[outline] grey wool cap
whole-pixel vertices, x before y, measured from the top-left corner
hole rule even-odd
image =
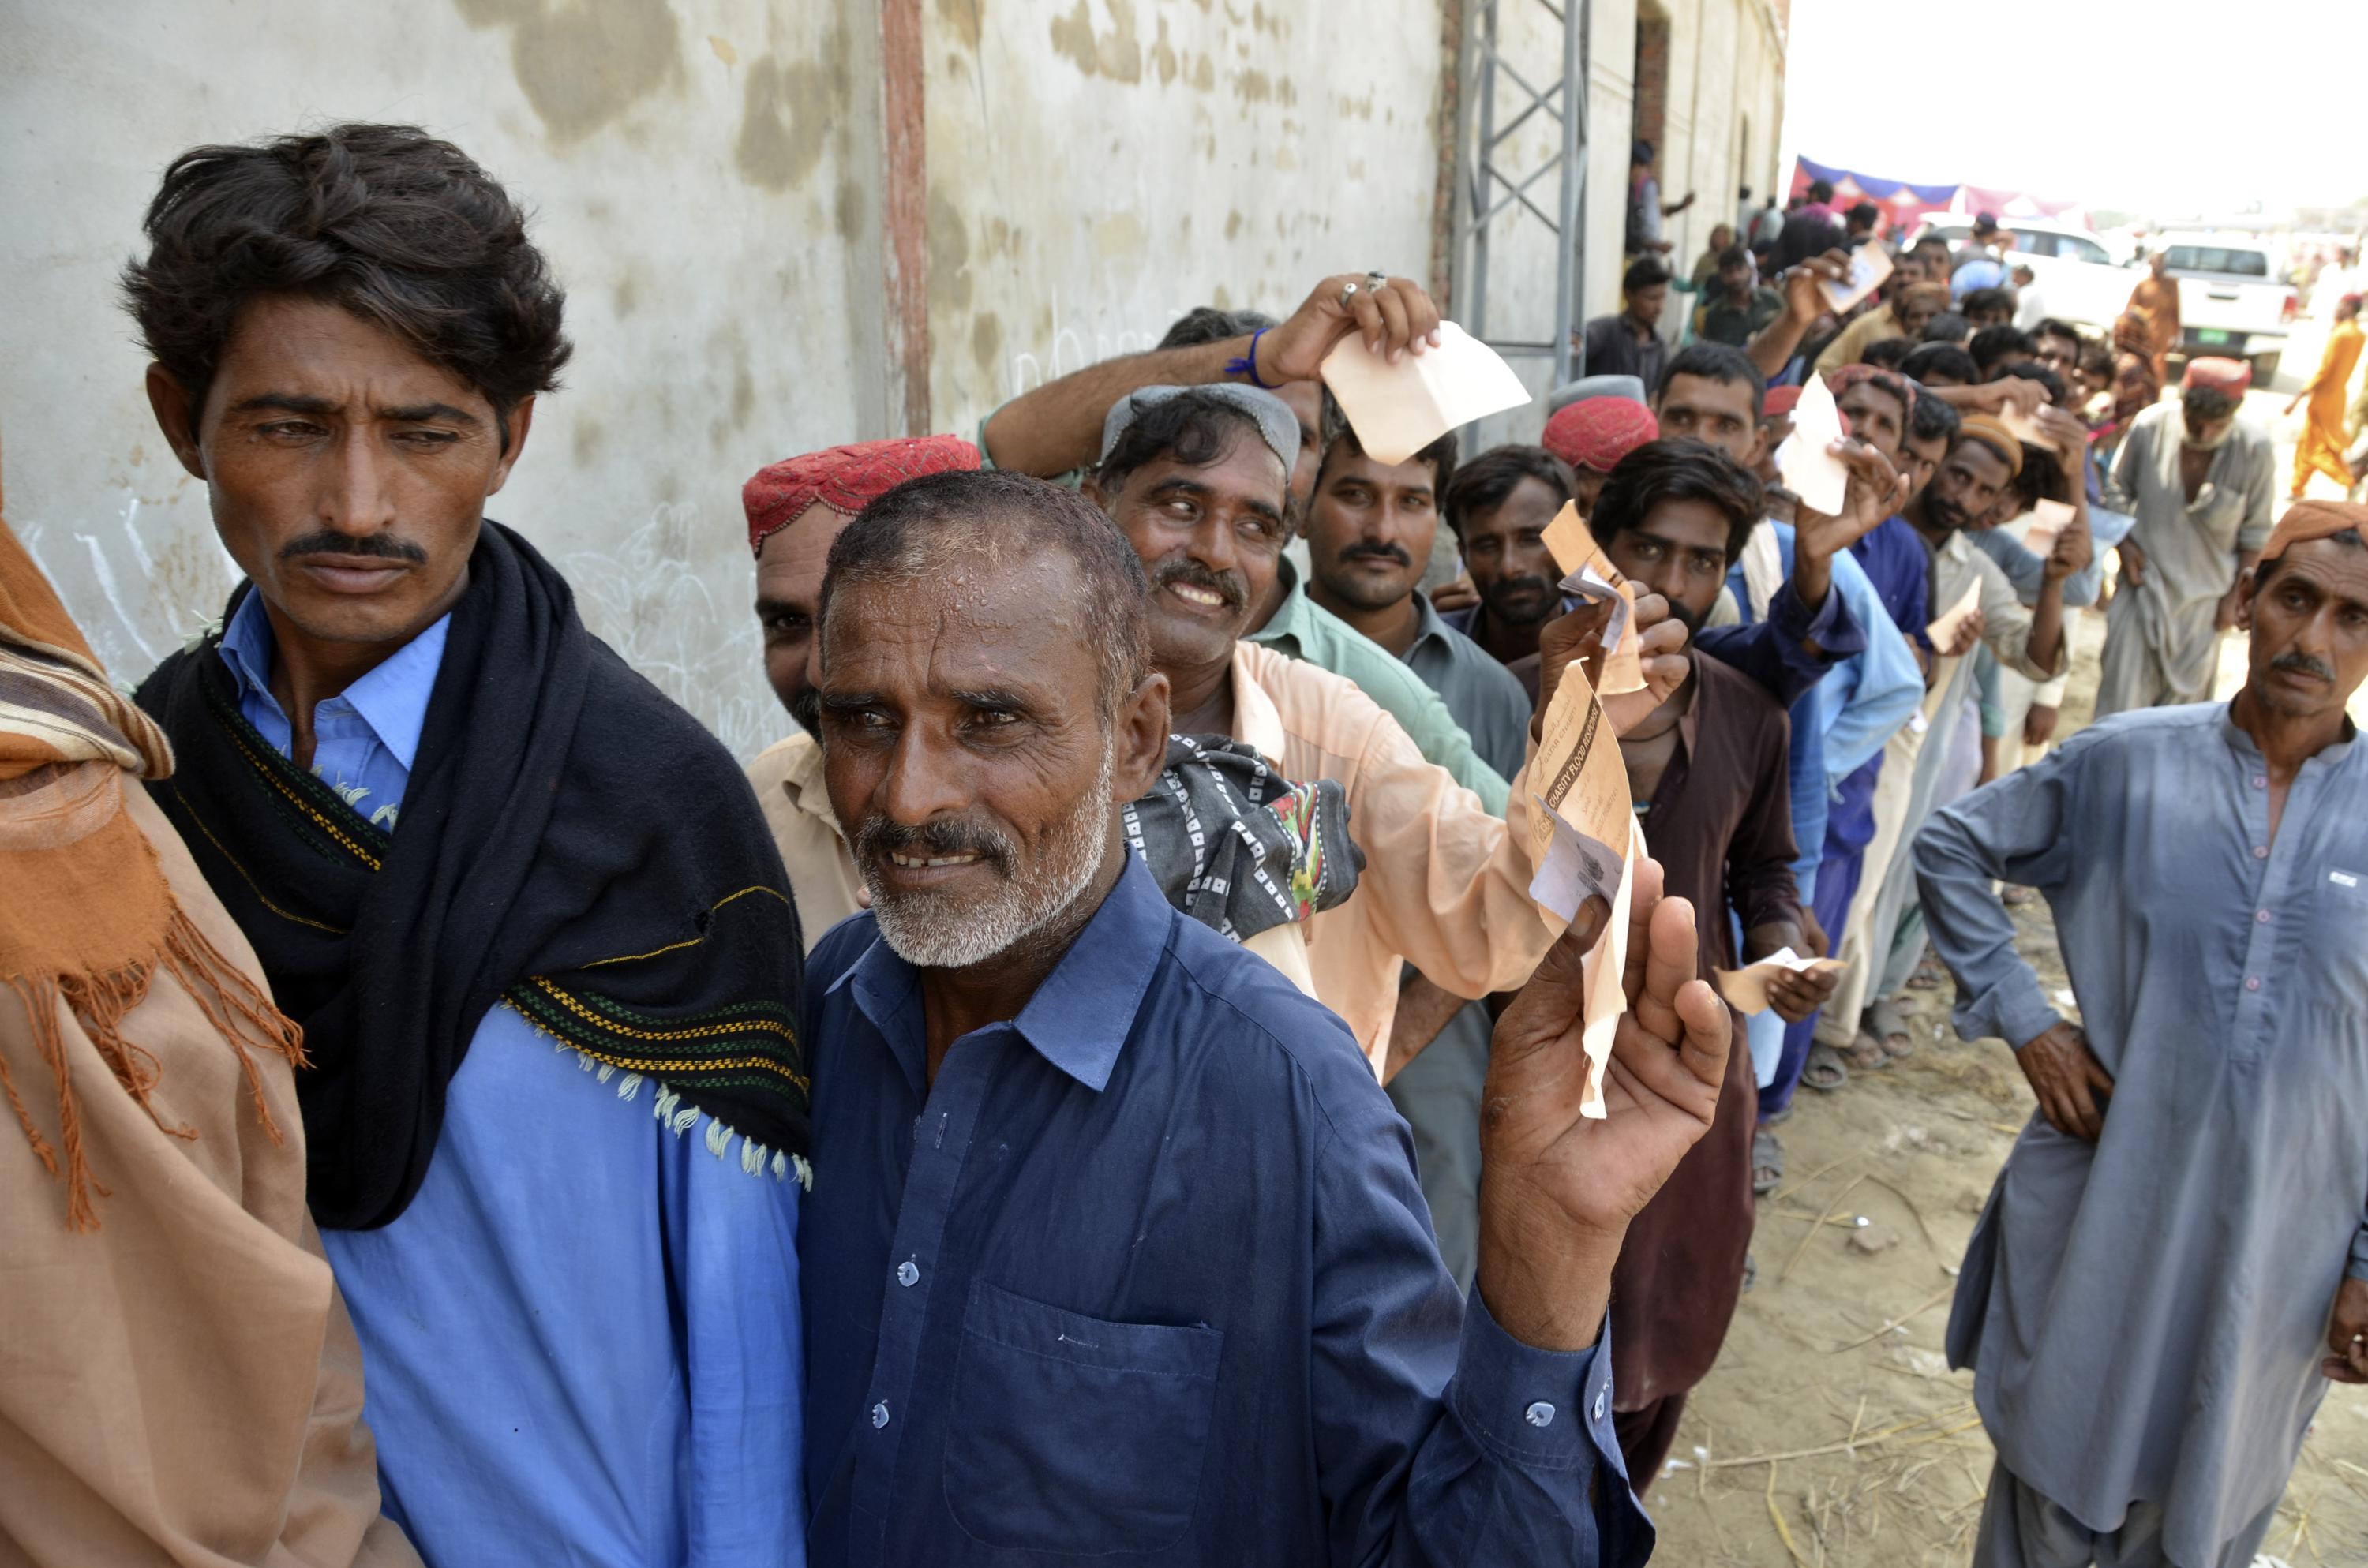
[[[1214,382],[1194,386],[1154,385],[1137,389],[1113,404],[1107,416],[1099,461],[1106,460],[1126,431],[1145,413],[1185,395],[1228,406],[1249,417],[1288,473],[1298,459],[1300,426],[1288,405],[1270,392],[1240,382]]]

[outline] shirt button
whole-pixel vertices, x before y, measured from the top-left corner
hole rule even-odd
[[[916,1284],[919,1277],[919,1271],[914,1262],[909,1259],[900,1263],[896,1270],[896,1278],[900,1285],[908,1288]]]
[[[1604,1419],[1606,1411],[1606,1395],[1599,1390],[1593,1407],[1593,1419],[1600,1423]]]
[[[2267,780],[2265,776],[2256,775],[2249,781],[2252,788],[2259,790],[2266,788]]]
[[[875,1403],[871,1412],[871,1424],[875,1429],[882,1428],[889,1423],[890,1415],[888,1404],[883,1401]]]
[[[2260,979],[2257,976],[2248,976],[2244,983],[2244,988],[2249,992],[2257,992],[2260,987]]]
[[[1527,1407],[1525,1417],[1530,1425],[1542,1428],[1550,1425],[1556,1414],[1555,1408],[1551,1403],[1536,1402]]]
[[[2266,859],[2270,852],[2269,847],[2265,846],[2255,846],[2252,850],[2253,857],[2257,859]]]
[[[2271,911],[2265,908],[2257,911],[2257,922],[2260,924],[2268,924],[2271,918]]]

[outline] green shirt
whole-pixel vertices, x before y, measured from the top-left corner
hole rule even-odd
[[[1698,310],[1696,330],[1698,337],[1739,347],[1747,347],[1750,339],[1783,312],[1783,299],[1773,290],[1763,287],[1754,289],[1744,306],[1737,306],[1723,291]]]
[[[1478,795],[1487,812],[1501,816],[1506,811],[1510,790],[1506,779],[1478,756],[1467,733],[1459,726],[1440,696],[1404,662],[1309,598],[1290,560],[1277,562],[1287,595],[1267,623],[1247,636],[1288,656],[1308,662],[1352,681],[1399,723],[1427,759]]]

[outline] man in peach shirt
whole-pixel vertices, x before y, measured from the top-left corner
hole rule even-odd
[[[1170,680],[1176,733],[1224,734],[1252,744],[1291,778],[1337,779],[1349,797],[1351,830],[1368,862],[1357,895],[1304,925],[1315,996],[1345,1020],[1379,1074],[1387,1074],[1402,960],[1445,990],[1471,999],[1520,984],[1558,935],[1562,925],[1531,901],[1526,767],[1501,819],[1421,755],[1400,725],[1349,679],[1239,639],[1271,582],[1285,538],[1288,475],[1299,444],[1295,418],[1279,398],[1246,385],[1143,388],[1120,400],[1109,415],[1099,468],[1083,486],[1133,542],[1150,579],[1154,665]],[[1539,708],[1548,702],[1578,639],[1547,632]]]

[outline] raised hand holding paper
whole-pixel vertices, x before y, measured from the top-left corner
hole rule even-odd
[[[2067,503],[2043,498],[2033,503],[2022,541],[2026,549],[2044,557],[2053,550],[2057,539],[2076,515],[2075,508]]]
[[[1809,381],[1794,406],[1793,432],[1777,450],[1776,460],[1785,484],[1806,508],[1831,517],[1843,510],[1849,476],[1849,466],[1827,451],[1830,445],[1845,437],[1845,428],[1835,400],[1822,375]]]
[[[1602,550],[1572,503],[1565,503],[1542,536],[1564,577],[1559,585],[1563,591],[1592,601],[1614,597],[1611,619],[1601,638],[1604,650],[1600,696],[1622,696],[1645,688],[1639,642],[1629,635],[1634,595],[1633,586]]]
[[[1766,1010],[1770,1004],[1768,983],[1778,972],[1823,973],[1842,969],[1841,961],[1828,958],[1803,958],[1789,946],[1740,970],[1713,970],[1713,985],[1723,998],[1740,1011],[1752,1015]]]
[[[1336,398],[1366,455],[1383,464],[1403,463],[1447,432],[1485,415],[1528,403],[1531,396],[1502,357],[1450,321],[1438,327],[1439,344],[1420,355],[1406,355],[1394,364],[1372,352],[1359,334],[1351,333],[1332,348],[1322,363],[1322,379]]]
[[[1839,317],[1876,290],[1894,270],[1894,261],[1880,244],[1869,243],[1852,249],[1847,280],[1820,279],[1819,286],[1830,309]]]

